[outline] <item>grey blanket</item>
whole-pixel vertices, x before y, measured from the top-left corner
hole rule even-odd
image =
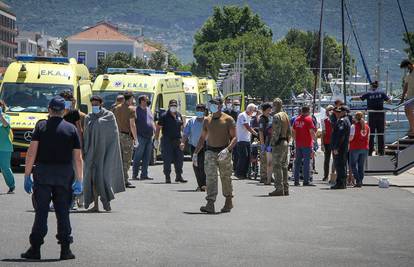
[[[84,200],[86,209],[94,201],[93,188],[93,184],[96,184],[97,193],[103,203],[114,200],[114,194],[125,191],[124,177],[123,173],[118,128],[114,114],[103,108],[98,114],[88,114],[85,119],[84,140],[83,152],[84,156],[84,178],[83,182],[84,188]]]

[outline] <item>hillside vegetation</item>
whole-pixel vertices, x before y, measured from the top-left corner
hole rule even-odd
[[[291,27],[307,30],[318,30],[320,7],[320,0],[220,0],[161,0],[155,1],[133,0],[73,0],[69,1],[57,0],[5,0],[11,6],[17,15],[19,28],[26,30],[44,31],[52,35],[65,37],[79,31],[85,26],[92,25],[101,20],[107,20],[118,24],[122,30],[132,34],[137,34],[142,26],[146,36],[164,43],[171,49],[184,61],[191,61],[193,40],[194,34],[211,14],[214,6],[231,4],[238,5],[248,5],[261,16],[264,21],[272,30],[274,39],[281,39]],[[382,30],[384,54],[384,70],[388,65],[395,81],[402,75],[396,66],[399,60],[405,57],[402,35],[404,30],[395,0],[382,0],[384,13]],[[370,68],[374,68],[376,58],[377,14],[377,0],[368,0],[364,1],[348,0]],[[340,0],[326,0],[325,17],[325,33],[340,37]],[[409,29],[414,31],[414,2],[410,0],[400,0],[404,9]],[[357,57],[355,43],[351,38],[350,45],[351,50]]]

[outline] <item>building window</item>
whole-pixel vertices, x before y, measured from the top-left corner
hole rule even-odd
[[[99,66],[105,58],[106,56],[106,52],[102,51],[97,51],[97,66]]]
[[[80,64],[85,64],[86,62],[86,53],[87,55],[86,51],[78,51],[77,56],[77,62]]]
[[[27,52],[27,45],[25,41],[23,41],[22,43],[21,41],[20,48],[20,53],[22,54],[26,54]]]

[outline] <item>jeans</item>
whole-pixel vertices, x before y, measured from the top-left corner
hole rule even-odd
[[[384,140],[385,120],[385,113],[382,113],[377,112],[373,113],[369,113],[368,121],[370,129],[371,135],[370,133],[369,148],[369,153],[371,156],[374,150],[375,137],[377,134],[378,146],[378,154],[380,155],[384,155]]]
[[[141,166],[141,178],[147,178],[148,176],[148,168],[150,161],[153,146],[152,139],[153,138],[148,138],[140,136],[138,136],[138,141],[139,145],[138,146],[135,150],[133,164],[133,176],[131,177],[136,178],[138,175],[139,169]]]
[[[238,157],[236,168],[236,177],[247,178],[250,160],[250,142],[247,142],[242,141],[238,142],[236,147],[237,151],[237,159]]]
[[[304,179],[303,183],[305,184],[309,183],[310,175],[310,161],[311,157],[312,147],[306,147],[298,148],[297,146],[296,151],[296,156],[294,164],[294,176],[295,184],[299,183],[300,173],[300,172],[302,165],[302,161],[303,163],[303,175]]]
[[[201,149],[197,156],[197,167],[193,165],[193,169],[197,180],[198,187],[201,188],[202,186],[206,186],[206,176],[204,164],[205,158],[205,148]],[[191,155],[192,157],[196,148],[197,147],[195,147],[191,145],[190,147],[191,153]]]
[[[368,151],[364,149],[361,149],[357,150],[351,150],[350,153],[350,160],[351,168],[353,175],[356,180],[357,184],[362,184],[362,183],[364,176],[364,169],[365,163],[367,156]]]
[[[4,177],[6,183],[9,188],[15,188],[15,182],[13,172],[12,172],[10,164],[12,152],[10,152],[0,151],[0,169]]]
[[[331,157],[332,152],[330,144],[324,144],[324,150],[325,148],[324,155],[324,176],[323,176],[325,180],[328,179],[329,175],[329,168]]]

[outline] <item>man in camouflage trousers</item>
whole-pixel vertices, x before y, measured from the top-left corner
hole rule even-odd
[[[271,143],[272,147],[273,169],[275,180],[275,190],[268,195],[270,196],[289,196],[288,173],[288,145],[292,134],[288,115],[282,110],[283,103],[281,99],[277,98],[273,102],[273,107],[275,114],[273,118]]]
[[[193,155],[193,165],[197,167],[198,154],[206,143],[205,161],[204,162],[205,166],[207,191],[207,204],[201,207],[199,211],[211,214],[215,214],[215,209],[214,205],[218,192],[218,170],[220,173],[220,178],[222,185],[223,196],[226,198],[225,204],[221,211],[223,213],[230,212],[233,207],[232,199],[233,197],[233,192],[231,176],[232,171],[231,156],[231,152],[236,143],[236,130],[234,118],[222,112],[223,100],[218,97],[209,101],[209,110],[213,113],[204,120],[202,132],[197,146]]]
[[[128,172],[131,165],[133,147],[137,147],[137,134],[135,120],[136,117],[135,112],[135,108],[133,105],[133,100],[134,98],[132,92],[125,92],[124,94],[125,102],[117,105],[113,110],[118,126],[119,133],[122,158],[125,186],[127,188],[136,188],[127,180],[129,179]]]

